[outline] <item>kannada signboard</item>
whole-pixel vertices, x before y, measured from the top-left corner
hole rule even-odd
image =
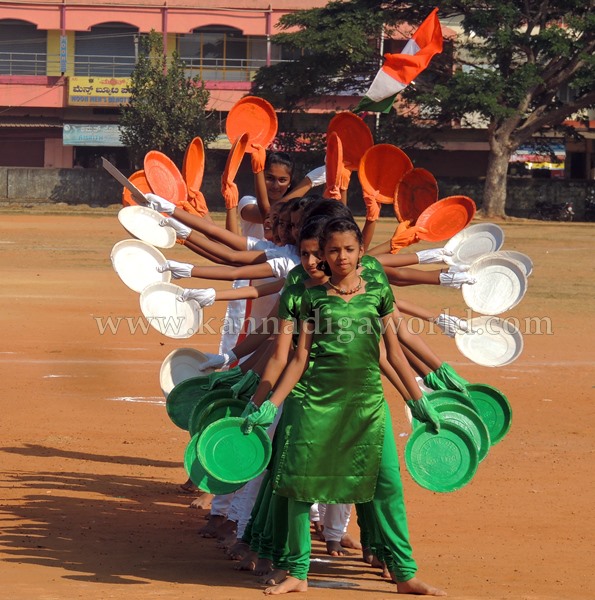
[[[130,98],[129,84],[131,78],[103,77],[69,77],[68,106],[117,106],[127,103]]]
[[[98,146],[119,147],[124,146],[120,139],[120,127],[116,124],[64,124],[63,129],[63,144],[71,146]]]

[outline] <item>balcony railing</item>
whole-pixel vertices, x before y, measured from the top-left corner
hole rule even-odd
[[[0,52],[0,75],[39,75],[43,76],[47,75],[48,70],[52,70],[52,66],[56,69],[59,68],[59,56],[50,57],[45,53]],[[49,60],[55,63],[51,66],[47,65]]]
[[[211,58],[181,57],[181,60],[185,62],[187,75],[193,77],[197,75],[202,79],[206,81],[212,80],[223,81],[248,82],[252,80],[257,70],[266,65],[266,60],[262,59],[235,59]]]
[[[181,57],[186,65],[186,74],[191,77],[197,76],[206,81],[221,81],[248,82],[252,80],[257,70],[266,65],[266,59],[245,59]],[[61,69],[60,56],[43,53],[0,52],[0,75],[33,75],[42,76],[59,73]],[[135,56],[117,56],[87,55],[75,54],[74,59],[74,75],[85,77],[129,77],[136,64]],[[68,66],[72,69],[72,64],[69,59]],[[272,61],[273,64],[284,61]]]

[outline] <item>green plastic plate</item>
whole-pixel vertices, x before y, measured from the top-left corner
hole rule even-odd
[[[192,413],[189,423],[189,431],[191,436],[202,431],[210,424],[220,419],[228,417],[240,417],[246,407],[246,401],[244,400],[231,398],[228,391],[228,397],[218,399],[204,406],[202,402],[196,406]]]
[[[184,457],[184,467],[190,479],[200,490],[217,495],[223,495],[231,493],[238,490],[244,484],[231,484],[219,481],[206,472],[199,459],[197,453],[197,447],[199,435],[195,434],[187,445]]]
[[[255,427],[249,435],[243,434],[240,427],[244,420],[240,417],[227,417],[219,420],[206,427],[199,436],[197,451],[200,462],[208,473],[220,481],[230,483],[244,483],[260,475],[267,467],[271,457],[272,449],[271,441],[263,427]]]
[[[405,460],[407,468],[415,482],[422,487],[437,492],[453,492],[463,487],[471,481],[477,469],[479,461],[477,448],[470,435],[457,424],[449,422],[443,422],[439,433],[435,433],[429,423],[415,428],[405,448]]]
[[[438,400],[447,400],[462,404],[472,409],[477,413],[477,409],[471,397],[459,391],[451,390],[437,390],[426,394],[427,399],[432,402]]]
[[[210,382],[208,375],[190,378],[177,384],[170,392],[166,400],[166,410],[168,415],[174,424],[181,429],[188,430],[189,419],[193,409],[203,395],[207,393]]]
[[[505,395],[495,388],[486,384],[469,384],[466,387],[482,419],[486,425],[490,434],[491,444],[493,445],[501,441],[508,432],[510,428],[512,420],[512,409]]]
[[[491,446],[490,436],[487,427],[478,413],[467,405],[447,399],[438,397],[432,400],[432,404],[440,415],[441,420],[455,423],[461,427],[470,434],[475,444],[478,451],[478,459],[480,463],[487,455]]]
[[[188,421],[187,428],[191,435],[198,432],[198,430],[191,431],[191,427],[195,427],[198,419],[203,410],[204,410],[211,406],[215,401],[224,400],[230,402],[232,401],[232,392],[227,388],[225,387],[206,392],[198,399],[191,411]]]

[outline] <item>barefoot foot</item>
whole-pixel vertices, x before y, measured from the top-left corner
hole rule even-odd
[[[261,576],[267,575],[272,572],[273,568],[273,564],[271,560],[263,558],[259,558],[256,564],[254,571],[254,575]]]
[[[179,486],[180,490],[185,493],[191,493],[193,494],[198,492],[198,489],[196,485],[189,479],[187,481]]]
[[[233,567],[237,570],[254,571],[258,558],[257,552],[249,551],[240,562]]]
[[[264,592],[267,595],[276,595],[293,592],[306,592],[308,588],[307,580],[301,580],[291,576],[287,576],[281,583],[265,589]]]
[[[403,582],[396,581],[398,593],[403,594],[429,595],[432,596],[447,596],[446,592],[440,589],[425,583],[417,578],[415,577]]]
[[[232,560],[242,560],[250,550],[249,545],[241,540],[238,541],[228,548],[227,553],[228,557]]]
[[[340,542],[342,547],[357,550],[362,550],[362,545],[351,537],[349,534],[344,534]]]
[[[213,495],[208,493],[203,493],[193,500],[189,506],[190,508],[197,509],[206,509],[210,508]]]
[[[219,527],[226,521],[226,517],[219,515],[211,515],[206,525],[200,529],[198,533],[203,537],[208,538],[213,538],[217,536],[217,532]]]
[[[237,529],[237,524],[235,521],[227,520],[218,527],[216,536],[219,541],[223,541],[230,536],[236,537],[235,536]]]
[[[267,575],[259,580],[262,583],[269,586],[273,586],[278,584],[285,580],[287,576],[287,570],[281,569],[275,569]]]
[[[365,547],[363,548],[362,549],[362,560],[371,565],[374,558],[374,555],[369,547]]]
[[[236,535],[232,532],[222,540],[217,541],[216,547],[224,550],[227,552],[237,541]]]
[[[331,556],[347,556],[351,554],[348,551],[342,547],[341,542],[337,541],[327,541],[326,544],[327,553]]]
[[[318,521],[313,521],[312,524],[312,528],[313,526],[315,536],[321,541],[325,541],[323,532],[324,530],[324,525],[323,525]]]

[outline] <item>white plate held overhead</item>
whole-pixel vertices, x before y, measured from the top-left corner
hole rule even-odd
[[[511,309],[519,303],[525,295],[527,287],[527,280],[523,266],[517,261],[502,257],[487,255],[475,261],[469,269],[468,274],[476,279],[476,284],[462,284],[462,294],[466,305],[474,311],[483,315],[497,315]]]
[[[502,247],[504,240],[504,232],[498,225],[491,223],[480,223],[467,227],[453,237],[445,244],[445,249],[454,253],[444,261],[450,264],[471,264],[480,257],[490,253],[498,251]]]
[[[164,360],[161,366],[160,373],[160,383],[164,396],[167,398],[172,389],[178,384],[190,378],[211,373],[215,369],[200,370],[201,365],[203,365],[207,359],[206,355],[198,350],[190,348],[180,348],[171,352]]]
[[[147,207],[141,206],[128,206],[121,209],[118,214],[118,218],[123,227],[133,236],[154,246],[161,248],[170,248],[174,246],[176,242],[176,234],[174,229],[169,226],[162,226],[158,223],[165,217],[158,212]]]
[[[482,316],[468,320],[468,331],[459,330],[455,335],[455,340],[458,350],[468,359],[479,365],[489,367],[498,367],[510,364],[519,357],[523,349],[523,337],[521,332],[510,322],[494,316]]]
[[[153,283],[144,288],[140,296],[140,305],[142,313],[152,327],[167,337],[178,339],[184,339],[192,336],[198,331],[202,323],[202,310],[199,304],[194,300],[181,301],[178,299],[185,289],[172,283]]]
[[[110,258],[114,269],[124,283],[131,289],[139,293],[149,284],[157,282],[169,282],[171,278],[171,272],[158,273],[157,267],[164,264],[166,260],[164,256],[158,249],[143,241],[134,239],[128,239],[116,243],[112,249]]]

